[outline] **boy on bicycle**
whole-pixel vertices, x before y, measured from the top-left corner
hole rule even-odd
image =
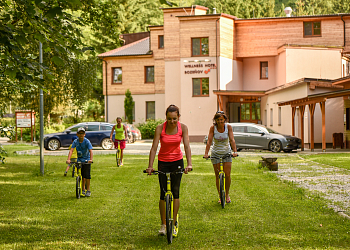
[[[78,162],[82,162],[88,161],[88,163],[83,163],[81,171],[82,175],[82,188],[83,186],[82,194],[88,197],[91,196],[90,186],[91,174],[90,175],[91,169],[91,164],[93,161],[93,154],[92,150],[93,148],[90,142],[86,137],[85,139],[85,130],[82,126],[81,128],[78,128],[77,133],[78,139],[74,140],[72,144],[72,146],[69,152],[68,158],[66,162],[68,164],[72,163],[71,162],[71,158],[74,150],[76,148],[78,159],[77,157]],[[85,194],[85,186],[87,190]]]
[[[77,152],[75,148],[74,148],[71,158],[71,164],[68,164],[68,165],[65,171],[64,176],[67,176],[67,173],[72,164],[72,163],[77,161]],[[72,143],[73,143],[74,140],[78,138],[79,137],[75,136],[72,139]],[[69,147],[69,151],[71,149],[72,145],[72,144]]]

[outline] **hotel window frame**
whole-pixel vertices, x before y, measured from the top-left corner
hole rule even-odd
[[[282,117],[281,107],[278,107],[278,126],[281,126],[282,119],[281,115]]]
[[[113,85],[118,84],[122,84],[122,67],[113,67],[112,70],[112,83]],[[114,82],[115,76],[115,69],[120,69],[121,73],[120,76],[121,74],[121,81],[119,82]]]
[[[194,37],[192,38],[191,39],[191,56],[194,57],[200,57],[209,56],[209,37]],[[193,50],[194,52],[193,48],[194,44],[193,46],[193,40],[196,39],[200,39],[200,46],[199,50],[200,54],[198,55],[194,55]],[[203,54],[202,51],[203,50],[202,46],[203,42],[202,44],[202,39],[206,39],[208,40],[207,44],[208,48],[208,52],[207,54]]]
[[[321,21],[312,21],[308,22],[303,22],[303,36],[304,38],[317,37],[322,37],[322,28]],[[311,28],[312,28],[311,32],[312,34],[310,35],[306,35],[305,33],[306,29],[305,25],[307,24],[311,24]],[[316,28],[317,29],[319,29],[319,34],[316,34],[315,36],[315,26],[314,25],[315,23],[319,23],[319,28]]]
[[[145,120],[147,121],[149,119],[155,120],[155,112],[156,114],[155,109],[155,101],[146,101],[146,106],[145,104],[146,108],[145,106],[146,110],[146,114],[145,118],[146,118]],[[153,112],[154,118],[150,118],[149,115],[149,109],[148,104],[150,104],[153,103],[154,105],[154,114]]]
[[[144,69],[144,82],[147,83],[155,83],[155,75],[154,66],[145,66]],[[153,68],[153,81],[148,81],[148,71],[147,69],[149,68]]]
[[[260,80],[267,80],[269,79],[268,74],[269,73],[268,70],[268,61],[260,61]],[[263,67],[263,63],[264,65],[266,62],[267,66]],[[263,72],[263,68],[265,68],[265,72]],[[263,73],[265,73],[265,76],[263,76]]]
[[[209,77],[204,77],[202,78],[192,78],[192,97],[209,97]],[[200,81],[200,93],[199,95],[195,95],[194,90],[195,90],[194,85],[194,80],[196,80],[199,79]],[[203,94],[203,84],[202,80],[204,79],[208,79],[208,94]]]
[[[158,35],[158,49],[164,49],[164,35]],[[161,39],[162,37],[162,41],[161,43]]]
[[[270,108],[270,126],[273,126],[273,108]]]

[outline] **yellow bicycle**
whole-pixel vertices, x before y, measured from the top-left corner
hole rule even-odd
[[[153,171],[152,174],[155,175],[161,174],[166,175],[167,179],[167,192],[166,190],[164,199],[166,204],[165,208],[166,216],[166,232],[168,244],[171,244],[173,239],[174,234],[173,236],[174,227],[176,231],[176,235],[178,234],[179,226],[179,214],[177,214],[176,223],[176,225],[174,225],[173,211],[173,204],[174,200],[173,195],[171,189],[171,175],[174,174],[180,174],[184,173],[184,171],[179,165],[179,169],[173,172],[167,172],[167,173],[160,171]],[[142,172],[147,173],[146,169]]]
[[[219,179],[219,191],[220,201],[222,208],[225,208],[226,198],[225,180],[225,173],[223,170],[223,159],[230,157],[234,158],[234,156],[230,153],[227,154],[221,157],[217,157],[209,156],[209,158],[214,159],[219,159],[220,161],[220,167],[218,175]]]
[[[91,164],[87,162],[89,161],[85,161],[85,163],[81,162],[74,162],[73,164],[72,177],[76,177],[76,198],[79,199],[81,198],[79,197],[85,197],[85,196],[82,192],[82,177],[81,173],[82,165],[85,164]]]

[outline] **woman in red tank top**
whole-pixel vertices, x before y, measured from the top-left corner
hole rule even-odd
[[[161,146],[158,156],[158,170],[165,172],[171,172],[177,170],[180,165],[186,174],[192,170],[191,153],[189,142],[188,129],[186,125],[179,122],[180,113],[178,107],[174,105],[170,105],[166,111],[166,122],[157,126],[154,137],[152,147],[150,151],[148,167],[146,171],[150,174],[154,171],[153,165],[159,142],[160,140]],[[166,176],[162,175],[158,175],[160,186],[160,196],[159,207],[162,224],[158,234],[164,235],[166,234],[165,203],[164,198],[166,187]],[[182,174],[177,174],[171,176],[171,187],[174,198],[174,213],[173,218],[176,218],[179,208],[180,201],[179,200],[179,192]],[[184,169],[183,155],[180,147],[181,139],[183,141],[187,162],[187,167]]]

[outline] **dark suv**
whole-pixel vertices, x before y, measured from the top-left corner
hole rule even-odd
[[[279,133],[269,128],[266,128],[265,126],[253,123],[228,123],[232,126],[235,142],[236,142],[237,150],[246,149],[267,149],[273,152],[279,152],[282,150],[285,152],[290,152],[297,149],[301,147],[301,139],[293,136],[285,135]],[[207,135],[204,141],[205,145],[207,141]]]
[[[76,136],[77,129],[80,127],[84,127],[86,129],[86,133],[85,137],[90,140],[91,144],[94,146],[100,146],[104,149],[112,149],[113,145],[109,140],[111,131],[114,124],[99,122],[84,122],[72,126],[68,128],[62,132],[50,134],[46,134],[44,137],[44,148],[48,150],[57,150],[61,147],[68,147],[72,142],[72,138]]]

